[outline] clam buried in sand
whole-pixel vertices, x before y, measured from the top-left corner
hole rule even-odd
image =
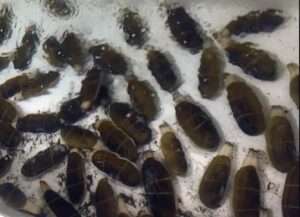
[[[25,213],[29,214],[33,216],[43,216],[41,207],[40,207],[32,201],[26,196],[24,192],[15,185],[11,183],[2,183],[4,184],[0,184],[0,197],[4,202],[6,205],[12,208]]]
[[[97,147],[96,146],[100,145],[99,137],[96,134],[89,130],[76,126],[64,126],[61,130],[61,136],[65,143],[72,148],[83,149],[88,149],[92,150]]]
[[[131,101],[132,104],[135,110],[143,115],[147,120],[147,121],[151,121],[155,119],[158,116],[159,110],[160,112],[158,96],[156,92],[149,82],[145,81],[141,81],[134,77],[133,77],[128,80],[128,84],[127,91],[130,97]]]
[[[70,0],[43,0],[44,2],[45,7],[47,8],[50,13],[57,17],[63,17],[61,18],[71,17],[75,12],[75,7]]]
[[[299,169],[299,162],[296,162],[294,166],[290,169],[286,180],[282,201],[283,217],[296,217],[299,215],[300,209],[299,205],[300,203],[300,194],[299,196],[300,184],[299,186],[300,181],[299,176],[300,178]]]
[[[76,122],[83,118],[86,114],[86,113],[81,107],[81,101],[79,97],[76,97],[76,98],[68,100],[61,105],[59,114],[58,115],[60,119],[61,119],[65,122],[71,124]]]
[[[130,137],[134,139],[137,145],[140,146],[144,145],[150,142],[152,138],[152,131],[144,117],[135,111],[129,104],[125,103],[114,103],[110,105],[109,114],[111,118],[116,125],[127,133]]]
[[[57,116],[57,114],[52,113],[46,114],[48,113],[43,113],[41,114],[32,114],[18,119],[16,127],[20,132],[42,133],[54,133],[59,130],[62,126],[61,122]]]
[[[106,151],[102,150],[104,151],[98,151],[93,154],[92,159],[93,164],[100,170],[105,173],[109,176],[117,180],[118,180],[124,184],[131,187],[135,187],[139,185],[141,181],[141,177],[139,171],[135,165],[129,161],[123,158],[120,158],[118,155],[111,152]]]
[[[85,188],[86,190],[85,181],[85,174],[86,176],[85,169],[85,165],[83,157],[79,152],[75,151],[71,151],[71,152],[68,157],[68,162],[66,174],[67,174],[66,179],[66,184],[68,196],[70,200],[73,204],[79,204],[83,199],[85,195]]]
[[[52,145],[48,148],[42,151],[41,151],[31,158],[26,161],[23,166],[21,170],[22,175],[28,178],[35,178],[48,172],[57,167],[63,162],[67,155],[69,151],[65,145],[57,144],[56,145]]]
[[[128,136],[124,131],[119,128],[112,122],[108,120],[101,120],[96,123],[96,129],[100,132],[102,140],[106,146],[107,147],[112,151],[117,153],[122,157],[134,162],[137,160],[138,156],[137,147],[133,139]]]
[[[182,128],[186,134],[198,147],[203,148],[210,151],[213,151],[219,147],[221,141],[221,137],[216,126],[212,119],[212,117],[208,114],[199,106],[187,99],[181,98],[183,99],[178,100],[175,108],[176,112],[176,115],[178,123]]]
[[[278,69],[278,65],[276,60],[266,51],[259,49],[255,48],[253,44],[249,43],[242,43],[230,41],[225,47],[226,52],[229,59],[229,62],[241,68],[245,74],[249,75],[257,79],[265,81],[273,81],[277,80],[279,76]]]
[[[66,58],[66,62],[70,65],[75,69],[79,71],[80,70],[81,70],[84,65],[86,61],[86,54],[85,49],[84,49],[82,40],[79,37],[79,36],[74,33],[70,32],[65,32],[63,37],[63,41],[61,45],[64,52]]]
[[[166,123],[165,123],[160,126],[160,130],[162,134],[162,136],[160,140],[160,147],[164,156],[165,163],[169,170],[173,175],[184,176],[186,175],[188,169],[188,165],[183,147],[181,142],[180,142],[172,128]]]
[[[299,91],[300,93],[299,84],[299,65],[294,63],[290,63],[288,66],[288,68],[290,72],[291,76],[290,74],[291,79],[290,86],[290,93],[291,97],[299,109]]]
[[[217,96],[220,92],[223,87],[224,75],[223,71],[224,69],[224,64],[220,51],[215,47],[210,47],[204,49],[201,59],[201,65],[200,65],[198,77],[199,81],[199,89],[201,94],[203,98],[211,99]]]
[[[262,206],[261,201],[261,187],[257,169],[258,164],[257,159],[257,154],[254,150],[250,150],[248,155],[245,160],[243,165],[237,173],[235,177],[233,189],[233,209],[235,217],[260,217],[260,210]]]
[[[105,179],[100,180],[97,187],[95,195],[95,199],[94,203],[96,208],[96,216],[99,217],[116,217],[118,212],[118,202],[114,191],[113,188],[108,181],[109,180],[105,178]]]
[[[149,50],[147,54],[148,63],[148,67],[152,74],[163,90],[170,92],[172,92],[176,90],[180,85],[180,79],[177,74],[171,62],[165,54],[158,50]]]
[[[81,108],[86,111],[86,110],[90,110],[102,104],[107,104],[109,100],[110,102],[109,87],[109,82],[108,77],[104,70],[94,67],[87,73],[86,77],[82,82],[82,88],[81,86],[80,94]]]
[[[225,28],[223,31],[223,34],[234,35],[241,35],[255,33],[269,32],[273,32],[275,30],[281,25],[284,23],[285,19],[282,15],[282,11],[273,9],[268,9],[264,11],[252,11],[245,15],[241,16],[240,16],[235,20],[231,21]]]
[[[1,121],[5,122],[10,123],[14,122],[17,118],[18,114],[18,112],[15,106],[10,101],[3,99],[0,98],[0,121]]]
[[[78,211],[74,208],[72,204],[67,201],[61,196],[57,193],[51,189],[47,183],[43,181],[40,181],[40,187],[43,194],[43,198],[50,209],[55,215],[57,217],[81,217],[81,216]]]
[[[138,13],[127,8],[128,9],[124,9],[122,16],[120,20],[121,22],[121,26],[124,32],[126,42],[130,45],[134,46],[141,47],[144,45],[147,40],[147,34],[148,30],[143,20]]]
[[[168,9],[167,14],[168,12],[167,24],[169,27],[174,38],[182,47],[186,48],[192,52],[193,53],[197,53],[201,50],[203,46],[204,40],[199,29],[198,30],[198,25],[194,19],[189,15],[183,7],[174,7],[176,8],[172,8]]]
[[[200,185],[199,192],[200,199],[203,204],[207,207],[211,209],[215,209],[219,208],[224,200],[230,177],[231,171],[231,167],[233,155],[233,145],[227,142],[222,149],[219,155],[218,155],[211,161],[204,174]]]
[[[0,148],[13,149],[17,148],[17,147],[21,142],[22,138],[20,133],[13,127],[8,123],[7,123],[0,121]]]
[[[32,59],[37,50],[39,43],[39,35],[38,37],[36,26],[30,26],[26,31],[26,32],[22,40],[21,44],[16,50],[14,54],[13,60],[14,68],[16,69],[23,70],[27,68],[28,68],[32,61]]]
[[[66,55],[64,50],[62,46],[58,40],[53,36],[50,36],[43,44],[43,49],[46,54],[46,58],[50,64],[59,67],[63,67],[66,63]]]
[[[9,171],[13,162],[13,158],[10,156],[7,155],[3,157],[0,157],[0,178],[1,178],[6,175]]]
[[[10,62],[10,57],[8,56],[1,56],[1,53],[0,56],[0,72],[6,68],[7,68]]]
[[[237,76],[233,75],[226,75],[225,81],[227,88],[227,96],[233,115],[241,130],[248,135],[252,136],[256,136],[261,134],[265,131],[266,125],[265,120],[264,107],[262,103],[256,94],[255,90]]]
[[[114,75],[124,75],[127,73],[128,69],[128,64],[125,57],[123,55],[108,44],[100,44],[102,45],[97,45],[93,47],[91,47],[89,51],[92,55],[96,66],[104,70],[105,72],[110,73]]]
[[[12,8],[7,4],[2,4],[0,10],[0,45],[2,45],[4,41],[8,39],[11,35],[12,31],[12,23],[13,15]]]
[[[175,191],[173,185],[171,176],[163,164],[151,156],[145,156],[145,160],[143,163],[142,169],[143,179],[146,196],[147,201],[149,205],[151,211],[154,217],[176,217],[176,206]]]
[[[23,86],[29,81],[29,78],[27,74],[23,74],[9,79],[0,85],[0,97],[5,98],[5,99],[10,98],[14,96],[21,91]]]
[[[268,154],[273,165],[276,169],[284,173],[289,171],[296,161],[296,151],[297,153],[296,144],[296,140],[291,123],[289,119],[289,115],[287,110],[282,107],[278,106],[274,106],[271,111],[269,119],[267,123],[266,136]]]

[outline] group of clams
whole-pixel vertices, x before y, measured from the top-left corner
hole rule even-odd
[[[163,157],[162,161],[154,151],[142,151],[155,137],[149,124],[158,117],[161,107],[157,93],[148,81],[140,80],[133,74],[129,74],[128,64],[125,56],[110,44],[96,44],[86,48],[81,38],[74,32],[66,32],[60,40],[54,36],[49,37],[42,44],[48,62],[59,70],[45,73],[40,71],[32,73],[25,72],[0,84],[0,148],[7,151],[7,155],[0,158],[0,175],[4,176],[9,170],[20,144],[24,141],[25,133],[36,133],[52,134],[60,131],[62,143],[52,145],[26,161],[21,170],[22,176],[33,179],[40,178],[68,158],[66,173],[66,185],[68,198],[64,198],[52,189],[46,181],[40,180],[42,196],[49,210],[57,217],[78,217],[82,216],[76,208],[82,203],[87,188],[86,184],[85,161],[89,158],[97,168],[109,177],[129,187],[144,186],[148,208],[139,212],[138,217],[177,217],[177,195],[173,181],[176,176],[186,176],[189,166],[182,142],[168,123],[162,123],[160,127],[161,135],[159,142]],[[242,35],[274,31],[286,21],[281,12],[277,10],[253,11],[232,21],[220,31],[210,37],[205,33],[184,7],[168,5],[166,24],[178,45],[192,54],[197,54],[202,51],[199,72],[199,91],[203,98],[213,100],[225,89],[234,118],[242,131],[249,136],[265,134],[269,158],[274,168],[283,173],[288,173],[284,193],[282,197],[283,217],[298,217],[300,212],[299,205],[299,163],[297,157],[296,139],[291,118],[287,110],[281,106],[274,106],[268,110],[257,89],[238,76],[223,72],[226,61],[241,68],[244,73],[257,79],[270,82],[279,79],[278,61],[268,52],[258,48],[249,42],[243,44],[237,39]],[[158,49],[148,48],[147,53],[148,67],[161,89],[173,95],[177,122],[195,146],[208,151],[215,151],[222,145],[220,152],[209,164],[200,184],[199,195],[201,202],[210,209],[216,209],[222,206],[229,185],[235,148],[230,142],[223,143],[219,127],[211,114],[202,106],[190,97],[183,96],[177,91],[182,83],[174,62],[166,53]],[[95,65],[86,73],[78,96],[63,103],[57,113],[43,113],[21,116],[13,100],[23,100],[43,94],[48,89],[56,85],[60,77],[59,71],[68,65],[81,72],[90,57]],[[242,166],[236,173],[234,179],[232,204],[234,217],[258,217],[270,212],[262,209],[260,176],[257,171],[258,163],[256,150],[250,150]],[[93,198],[97,217],[132,217],[122,197],[116,195],[108,177],[100,180]],[[37,26],[28,27],[20,44],[11,54],[0,54],[0,73],[12,62],[14,68],[23,71],[30,67],[31,61],[41,43]],[[138,12],[130,9],[124,9],[120,19],[125,41],[137,49],[143,49],[149,38],[147,23]],[[35,203],[14,183],[0,183],[0,196],[8,206],[35,216],[48,216],[46,208]],[[0,14],[0,45],[10,38],[14,16],[13,9],[8,5],[2,4]],[[112,95],[111,80],[120,75],[125,77],[128,82],[127,90],[131,103],[113,102]],[[73,125],[95,111],[98,107],[102,107],[111,119],[95,120],[94,131]],[[291,74],[290,95],[299,109],[299,65],[290,62],[287,67]],[[50,12],[62,17],[67,16],[72,10],[71,2],[60,0],[47,0],[46,7]]]

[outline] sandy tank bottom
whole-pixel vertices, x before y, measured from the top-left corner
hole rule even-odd
[[[264,152],[266,148],[265,136],[250,137],[244,134],[238,127],[234,120],[226,98],[226,92],[213,101],[202,99],[198,90],[198,81],[197,77],[201,54],[193,55],[180,47],[171,39],[169,30],[165,24],[166,16],[165,12],[161,7],[161,3],[177,1],[141,0],[72,0],[78,6],[78,10],[71,19],[59,19],[48,14],[42,5],[40,0],[0,0],[0,4],[7,2],[11,4],[15,14],[14,27],[12,37],[0,49],[0,53],[8,52],[14,49],[21,39],[26,27],[35,23],[40,29],[42,43],[48,37],[54,35],[59,37],[67,30],[77,32],[87,41],[104,41],[110,43],[124,53],[128,58],[135,74],[140,78],[150,81],[157,91],[161,102],[161,112],[158,119],[151,124],[154,131],[154,138],[150,146],[154,149],[158,149],[159,125],[164,121],[168,122],[178,133],[185,147],[189,163],[189,174],[184,178],[178,178],[174,181],[179,199],[178,208],[191,217],[233,217],[230,201],[230,192],[224,204],[219,210],[210,210],[204,207],[199,200],[198,191],[200,180],[209,162],[218,152],[212,153],[196,148],[183,132],[176,122],[173,99],[169,93],[162,91],[147,68],[146,53],[144,49],[136,49],[126,44],[118,24],[119,10],[125,7],[135,7],[147,22],[150,30],[150,39],[147,43],[172,54],[180,71],[183,83],[179,90],[182,94],[190,96],[209,110],[220,126],[224,135],[224,140],[234,143],[237,148],[234,161],[234,170],[239,169],[250,147]],[[272,34],[266,34],[250,35],[240,40],[255,42],[259,47],[275,54],[284,65],[293,62],[299,63],[299,0],[284,1],[280,0],[190,0],[179,1],[210,35],[220,29],[235,17],[253,10],[271,8],[281,9],[287,18],[286,23]],[[62,77],[57,86],[49,90],[47,94],[24,101],[17,102],[18,107],[22,109],[23,114],[42,112],[56,112],[64,101],[78,93],[83,76],[76,73],[72,68],[68,67],[62,71]],[[26,142],[20,146],[20,151],[8,175],[0,180],[1,183],[8,181],[18,184],[26,193],[40,201],[39,180],[27,180],[22,177],[20,169],[24,161],[47,147],[50,143],[59,141],[59,133],[50,136],[26,134]],[[263,82],[247,76],[238,68],[228,63],[224,71],[240,75],[251,84],[257,87],[267,98],[270,105],[283,105],[292,113],[299,127],[299,112],[289,96],[289,74],[286,68],[277,82]],[[285,175],[278,172],[270,164],[267,155],[263,153],[259,155],[261,181],[263,185],[263,199],[264,207],[271,209],[274,217],[282,217],[281,208],[281,197],[285,180]],[[143,189],[139,188],[133,189],[126,187],[111,179],[110,180],[117,193],[123,193],[135,199],[130,208],[134,216],[144,204]],[[66,162],[57,169],[42,178],[48,181],[53,189],[66,197],[64,181]],[[115,101],[130,101],[126,92],[127,84],[123,77],[116,77],[113,83]],[[94,192],[97,183],[104,175],[93,166],[88,160],[86,165],[90,191]],[[30,68],[46,71],[52,69],[44,58],[44,54],[40,45],[38,52],[34,57]],[[85,119],[79,122],[79,125],[92,129],[92,125],[97,117],[101,119],[106,118],[104,111],[100,108]],[[0,83],[22,72],[13,69],[13,64],[0,73]],[[0,217],[20,217],[26,215],[17,213],[0,203]],[[82,216],[89,217],[83,208],[79,209],[83,211]],[[89,202],[90,195],[87,193],[85,203]]]

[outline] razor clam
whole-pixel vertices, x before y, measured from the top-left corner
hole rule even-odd
[[[56,71],[50,71],[47,73],[42,73],[38,71],[36,71],[30,79],[22,85],[20,93],[18,96],[19,99],[25,99],[39,95],[44,93],[49,88],[56,84],[60,76],[60,73]]]
[[[176,205],[175,192],[171,176],[168,171],[163,164],[151,156],[146,156],[142,166],[142,170],[144,186],[146,194],[146,198],[148,202],[151,211],[154,217],[176,217]]]
[[[245,42],[247,43],[242,43],[231,41],[225,46],[226,52],[229,59],[229,62],[241,68],[245,74],[264,81],[274,81],[278,79],[279,75],[277,67],[277,62],[267,51],[255,48],[251,43]]]
[[[203,50],[203,53],[201,59],[201,64],[199,70],[198,78],[199,80],[199,90],[203,98],[211,99],[217,96],[220,92],[223,87],[224,75],[223,76],[224,63],[219,50],[215,47],[208,47]]]
[[[0,72],[6,68],[7,68],[11,60],[12,59],[8,56],[4,56],[0,55]]]
[[[174,67],[168,57],[163,53],[161,51],[152,49],[148,51],[147,55],[148,63],[148,67],[154,77],[159,84],[162,89],[169,92],[172,92],[178,89],[180,85],[180,79],[176,73]]]
[[[141,47],[144,45],[147,40],[147,32],[148,30],[143,20],[140,15],[136,12],[126,8],[123,12],[121,19],[121,26],[123,30],[125,37],[126,42],[130,45],[134,46]]]
[[[59,130],[62,126],[62,125],[59,119],[55,113],[43,113],[41,114],[31,114],[18,119],[16,126],[17,129],[21,132],[42,133],[54,133]]]
[[[63,67],[66,63],[66,55],[64,50],[62,46],[58,40],[53,36],[50,36],[43,44],[43,49],[47,56],[46,57],[49,63],[52,65],[59,67]]]
[[[299,65],[294,63],[290,63],[288,66],[288,68],[290,72],[291,76],[290,89],[290,95],[293,100],[299,109],[299,91],[300,93],[299,84]]]
[[[296,161],[296,138],[294,134],[292,126],[288,116],[288,111],[283,108],[284,107],[278,106],[273,106],[270,115],[269,119],[267,123],[267,127],[265,135],[267,143],[267,148],[270,159],[274,167],[278,170],[284,173],[288,172],[295,163]]]
[[[257,154],[254,150],[250,150],[243,164],[242,168],[240,168],[235,177],[233,189],[233,209],[235,217],[260,217],[261,201],[261,187],[259,177],[257,171],[257,158],[256,154]]]
[[[132,104],[135,110],[143,115],[147,120],[147,121],[151,121],[153,120],[157,117],[160,110],[159,106],[158,97],[157,93],[156,92],[149,82],[145,81],[141,81],[136,78],[133,77],[128,80],[128,86],[127,91],[130,97],[131,101]]]
[[[4,41],[8,39],[11,35],[12,31],[12,23],[13,15],[12,8],[7,4],[3,4],[1,5],[0,14],[0,45],[2,45]]]
[[[81,101],[79,97],[76,97],[76,98],[68,100],[61,105],[59,114],[58,115],[60,119],[69,124],[75,123],[76,122],[83,118],[86,114],[86,113],[81,107]]]
[[[94,59],[94,62],[96,66],[100,68],[106,72],[110,74],[117,75],[124,75],[127,73],[128,69],[128,64],[124,56],[123,55],[108,44],[101,44],[90,48],[89,52],[91,53]]]
[[[63,50],[66,58],[65,59],[67,63],[77,70],[81,70],[81,69],[85,63],[86,59],[86,54],[85,50],[83,46],[83,43],[79,37],[79,36],[74,33],[70,32],[65,32],[63,37],[63,41],[61,44]]]
[[[229,35],[242,35],[254,33],[271,32],[272,32],[278,28],[278,27],[284,23],[285,19],[282,15],[282,11],[274,9],[266,9],[268,10],[260,11],[252,11],[247,14],[240,16],[235,20],[231,21],[225,28],[223,31],[224,32]]]
[[[74,208],[72,204],[67,201],[61,196],[57,193],[51,189],[47,183],[43,181],[40,181],[40,187],[43,194],[43,198],[50,209],[55,215],[57,217],[67,217],[65,216],[72,217],[81,217],[81,216],[78,211]]]
[[[23,70],[27,68],[28,68],[32,61],[32,59],[37,50],[39,43],[39,35],[38,37],[36,26],[30,26],[26,31],[21,43],[21,44],[16,50],[14,54],[13,60],[14,68],[17,69]]]
[[[219,154],[211,161],[204,174],[200,185],[199,192],[200,199],[203,204],[207,207],[211,209],[216,209],[220,207],[225,198],[226,191],[227,189],[231,171],[231,167],[233,155],[233,145],[229,143],[226,143]]]
[[[118,180],[124,184],[131,187],[135,187],[139,185],[141,181],[141,178],[140,173],[136,166],[131,162],[123,158],[121,158],[116,154],[106,151],[102,150],[94,153],[92,157],[92,161],[95,166],[100,170],[105,173],[109,176],[117,180]]]
[[[22,167],[21,171],[22,175],[28,178],[34,178],[44,174],[55,168],[64,161],[69,151],[67,147],[65,145],[57,144],[56,145],[52,145],[48,148],[42,151],[41,151],[31,158],[26,161]]]
[[[9,171],[13,162],[13,158],[11,156],[7,155],[3,157],[0,157],[0,178],[1,178],[6,175]]]
[[[118,202],[115,195],[113,188],[108,181],[106,178],[99,181],[95,195],[95,199],[96,215],[98,217],[116,217],[118,212]]]
[[[113,121],[116,125],[127,133],[130,137],[134,139],[137,145],[140,146],[144,145],[150,142],[152,138],[152,132],[147,122],[144,117],[135,111],[129,104],[125,103],[112,103],[110,106],[109,111],[109,115]]]
[[[168,15],[167,20],[167,24],[169,27],[174,38],[177,42],[179,44],[183,47],[189,50],[193,53],[198,53],[203,47],[204,40],[199,30],[198,29],[198,25],[194,19],[186,12],[185,8],[181,7],[174,7],[176,8],[172,8],[168,9],[167,14]]]
[[[14,149],[21,143],[22,137],[20,133],[12,126],[8,123],[7,123],[0,121],[0,148],[13,149]]]
[[[18,116],[18,112],[15,106],[10,101],[3,99],[0,98],[0,121],[1,121],[5,122],[10,123],[14,122],[17,118]]]
[[[28,83],[29,79],[28,75],[26,74],[21,74],[23,75],[19,75],[10,79],[9,79],[0,85],[0,97],[7,99],[12,97],[14,96],[21,91],[24,84]]]
[[[181,176],[185,176],[187,172],[188,168],[188,165],[181,141],[178,139],[175,133],[171,127],[166,123],[165,123],[160,126],[160,130],[162,134],[160,141],[160,147],[164,156],[165,163],[171,174]]]
[[[85,195],[85,191],[86,187],[85,182],[85,164],[83,156],[77,151],[71,151],[71,152],[68,157],[68,162],[66,174],[67,174],[66,179],[66,184],[68,196],[70,200],[73,204],[79,204],[83,199]]]
[[[225,79],[225,83],[227,87],[227,96],[233,115],[241,130],[248,135],[252,136],[256,136],[262,134],[265,130],[266,126],[265,119],[264,107],[262,103],[255,92],[255,90],[245,82],[235,75],[227,75]]]
[[[176,112],[176,115],[178,123],[182,128],[186,134],[198,147],[206,149],[210,151],[214,151],[219,146],[221,141],[221,137],[210,115],[204,110],[199,106],[187,99],[182,99],[178,100],[175,108]]]
[[[105,101],[109,101],[109,92],[108,83],[109,83],[107,75],[104,70],[94,67],[87,73],[86,77],[82,82],[82,86],[80,91],[80,95],[81,107],[84,110],[90,110],[95,107],[101,104],[106,103]]]
[[[300,195],[299,197],[300,184],[299,186],[300,181],[299,176],[300,178],[299,169],[299,161],[295,163],[295,164],[289,171],[288,175],[286,179],[282,201],[282,203],[283,217],[295,217],[299,215],[300,209],[299,205],[300,203]]]
[[[30,214],[33,216],[43,216],[41,207],[40,207],[32,201],[26,196],[24,192],[15,185],[11,183],[2,183],[4,184],[0,184],[0,196],[6,205],[12,208],[25,213]]]
[[[97,147],[100,143],[99,142],[99,137],[94,133],[93,132],[78,126],[64,126],[61,130],[61,136],[65,143],[72,148],[83,149],[88,149],[92,150]]]
[[[135,162],[136,161],[138,157],[137,146],[132,138],[127,135],[124,131],[117,127],[114,123],[109,120],[101,120],[96,123],[96,129],[100,132],[101,136],[102,139],[105,145],[112,151],[117,153],[122,157],[126,158],[131,161]]]

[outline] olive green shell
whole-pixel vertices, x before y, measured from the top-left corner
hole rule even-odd
[[[68,196],[70,200],[72,203],[76,204],[80,203],[83,199],[85,195],[85,174],[86,176],[85,169],[85,165],[84,160],[80,154],[76,152],[71,152],[68,157],[68,162],[66,174],[67,174],[66,179],[66,184]]]
[[[299,162],[296,162],[296,164],[290,170],[287,177],[282,200],[283,217],[295,217],[299,216],[300,210],[300,205],[299,207],[300,202],[300,198],[299,193],[300,187],[299,182],[300,184],[299,176],[300,178],[299,169]]]
[[[203,53],[201,59],[201,65],[200,65],[198,77],[199,81],[199,89],[202,96],[204,98],[212,99],[218,95],[223,87],[224,76],[223,73],[224,64],[222,59],[220,53],[217,48],[213,47],[210,47],[205,49],[204,48]]]
[[[147,120],[150,121],[154,120],[157,116],[160,110],[158,104],[158,98],[157,94],[154,89],[148,82],[144,81],[140,81],[136,79],[130,79],[128,82],[128,86],[127,90],[131,100],[132,104],[136,111],[137,111],[144,115]]]
[[[267,127],[266,134],[267,148],[270,159],[274,167],[278,170],[285,173],[289,171],[296,161],[296,144],[295,137],[290,121],[285,117],[275,116],[270,119]]]
[[[181,126],[187,135],[198,147],[203,148],[209,150],[215,150],[220,144],[221,139],[218,131],[210,116],[205,112],[198,106],[194,104],[187,101],[182,101],[176,105],[176,114],[179,125]]]
[[[291,81],[290,86],[290,93],[291,97],[299,109],[299,91],[300,93],[299,84],[300,80],[299,79],[299,73],[298,75],[294,77]]]
[[[224,199],[230,176],[231,168],[231,159],[227,156],[220,156],[222,155],[215,157],[209,165],[205,172],[201,182],[199,192],[200,198],[203,204],[209,208],[213,209],[217,209],[221,206]]]
[[[252,166],[247,166],[240,169],[235,176],[233,194],[233,209],[235,217],[260,217],[261,201],[261,189],[260,182],[256,168]]]
[[[168,132],[162,135],[160,142],[161,144],[161,149],[164,156],[164,158],[166,165],[169,169],[172,174],[182,176],[186,175],[188,169],[188,165],[184,151],[181,143],[174,133],[172,132]]]
[[[97,143],[99,139],[97,135],[90,131],[86,129],[80,128],[82,127],[72,126],[66,126],[61,129],[61,136],[67,145],[71,147],[72,148],[84,149],[88,149],[92,150],[95,146]]]
[[[263,106],[259,99],[256,95],[253,89],[244,82],[234,82],[227,87],[227,93],[228,93],[227,97],[234,117],[242,131],[247,134],[251,136],[256,136],[261,134],[265,131],[266,125],[265,120],[265,116]]]
[[[109,183],[107,179],[102,179],[98,184],[97,189],[95,194],[95,198],[96,216],[99,217],[116,217],[118,212],[118,204],[116,196],[114,191],[112,187]]]
[[[109,114],[113,122],[120,128],[126,132],[129,136],[133,138],[138,146],[141,146],[146,144],[150,142],[152,138],[152,131],[144,117],[134,110],[129,104],[123,103],[114,103],[110,105]]]
[[[101,133],[101,137],[105,145],[112,151],[117,153],[122,157],[129,159],[131,161],[136,161],[138,157],[137,147],[133,139],[129,137],[126,133],[111,122],[111,121],[107,120],[103,120],[96,129]]]
[[[22,139],[22,137],[20,133],[13,127],[8,123],[7,123],[0,121],[0,148],[13,149],[17,147],[20,143]]]
[[[6,100],[0,98],[0,121],[7,122],[7,123],[11,123],[17,119],[18,114],[17,110],[13,104]]]
[[[100,170],[105,173],[109,176],[121,182],[126,185],[133,187],[138,186],[141,182],[141,175],[139,171],[135,165],[129,161],[125,159],[121,158],[117,155],[111,152],[105,151],[98,151],[93,154],[92,159],[93,164]]]

